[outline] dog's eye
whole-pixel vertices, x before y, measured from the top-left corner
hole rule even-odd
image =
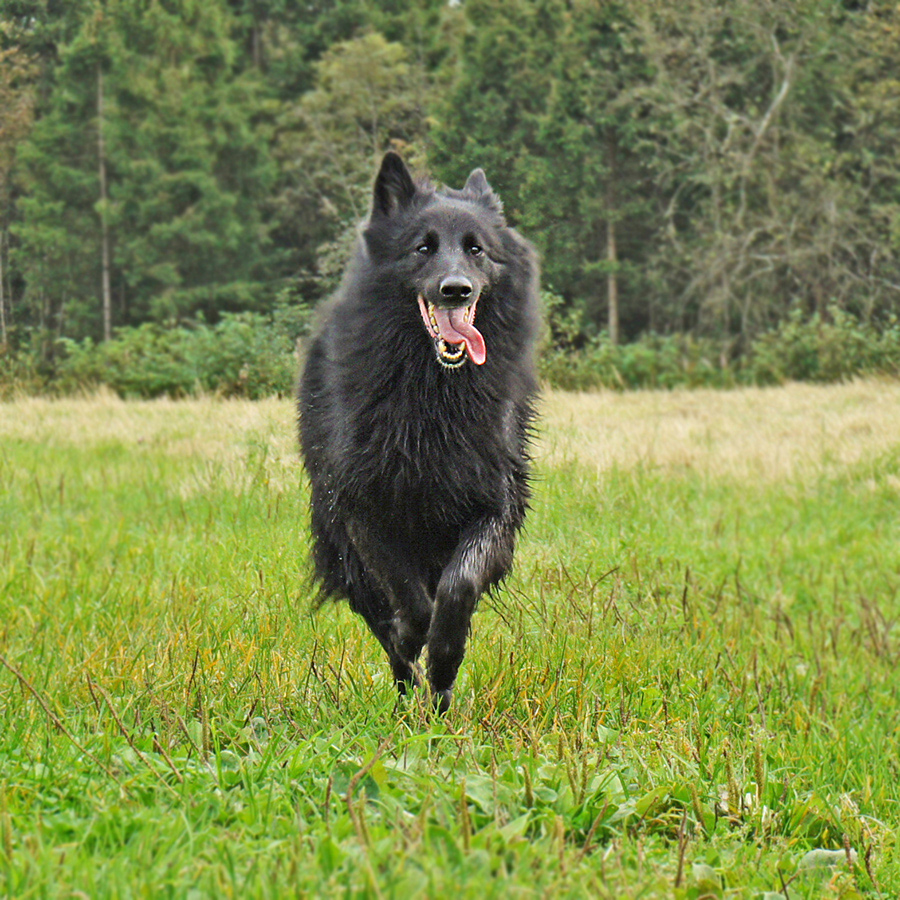
[[[476,243],[472,243],[468,248],[469,254],[475,257],[479,257],[484,253],[483,249],[480,245]]]
[[[431,251],[431,245],[427,243],[420,243],[416,248],[416,252],[421,255],[428,255]]]

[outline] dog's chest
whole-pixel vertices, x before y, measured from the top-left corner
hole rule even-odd
[[[450,403],[445,399],[429,403],[385,403],[358,419],[354,428],[354,474],[361,490],[387,506],[437,510],[439,516],[456,518],[472,508],[494,505],[502,500],[507,489],[510,468],[521,455],[515,439],[511,403]]]

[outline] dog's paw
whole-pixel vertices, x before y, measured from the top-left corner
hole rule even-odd
[[[452,692],[451,688],[440,691],[432,692],[432,703],[434,711],[439,715],[445,714],[449,709],[451,705]]]

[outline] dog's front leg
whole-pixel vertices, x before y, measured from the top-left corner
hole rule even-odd
[[[472,615],[479,597],[485,590],[501,581],[510,570],[514,552],[515,529],[508,517],[498,515],[483,518],[467,530],[441,576],[437,589],[428,637],[428,678],[436,708],[443,713],[449,708],[453,686],[463,657]]]
[[[403,548],[379,535],[377,531],[356,520],[347,522],[347,533],[367,572],[387,600],[393,614],[393,620],[386,631],[383,623],[368,622],[387,652],[400,694],[406,694],[407,686],[418,684],[416,662],[426,641],[432,615],[431,604],[424,582],[417,573],[413,562]]]

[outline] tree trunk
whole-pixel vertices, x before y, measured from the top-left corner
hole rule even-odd
[[[8,345],[7,321],[5,307],[4,280],[3,255],[5,232],[0,231],[0,351],[5,351]]]
[[[253,67],[259,71],[262,66],[261,26],[261,25],[255,21],[251,32],[252,52]]]
[[[606,225],[607,241],[607,294],[609,339],[614,346],[619,343],[619,306],[617,272],[618,262],[615,221],[616,207],[615,182],[617,177],[616,164],[616,148],[615,139],[611,138],[608,143],[608,162],[606,203],[607,211]]]
[[[107,215],[107,182],[106,159],[103,130],[104,120],[104,101],[102,68],[98,65],[97,74],[98,147],[100,192],[101,247],[102,263],[102,284],[103,330],[104,340],[108,341],[111,337],[111,321],[110,254]]]
[[[608,309],[608,318],[610,342],[615,346],[619,341],[619,310],[617,273],[616,269],[618,261],[617,253],[615,223],[611,216],[607,221],[607,260],[609,264],[607,279]]]

